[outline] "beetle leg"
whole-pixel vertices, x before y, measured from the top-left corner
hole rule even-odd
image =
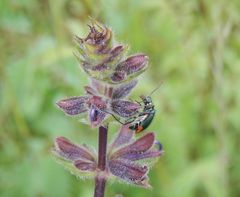
[[[130,118],[126,121],[128,122],[122,122],[113,114],[109,112],[106,113],[110,113],[108,114],[112,115],[113,118],[121,124],[124,125],[126,125],[134,121],[135,118],[133,119],[134,118]],[[131,121],[127,121],[131,119],[132,119]]]
[[[121,122],[114,114],[110,112],[105,110],[104,112],[105,112],[109,114],[118,122],[123,125],[125,125],[125,123]]]
[[[143,102],[141,101],[134,100],[130,98],[129,100],[132,102],[136,102],[137,103],[141,106],[143,105],[141,103]]]
[[[131,117],[133,118],[129,118],[125,123],[125,125],[133,122],[136,118],[137,117]]]
[[[136,102],[141,106],[142,106],[141,102],[143,101],[139,101],[135,100],[135,102]]]
[[[125,123],[121,122],[114,114],[110,114],[114,117],[114,119],[123,125],[125,125]]]

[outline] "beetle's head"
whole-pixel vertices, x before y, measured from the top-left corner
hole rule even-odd
[[[147,109],[153,108],[154,106],[152,102],[152,100],[150,96],[141,96],[141,98],[144,104],[144,108]]]

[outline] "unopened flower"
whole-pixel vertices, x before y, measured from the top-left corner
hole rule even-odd
[[[148,172],[152,162],[156,160],[163,152],[163,149],[160,143],[156,141],[154,133],[150,132],[141,137],[137,139],[134,138],[134,134],[126,125],[121,128],[118,135],[109,146],[107,155],[106,168],[102,175],[107,179],[116,178],[116,179],[124,182],[142,187],[150,187],[148,180]],[[76,145],[67,139],[63,137],[58,137],[55,141],[55,146],[53,150],[54,154],[62,164],[68,168],[72,173],[82,177],[96,176],[99,172],[97,165],[97,158],[95,152],[91,149],[85,145],[85,146]]]
[[[95,171],[97,167],[96,156],[94,152],[88,147],[86,145],[82,146],[76,145],[71,142],[71,141],[64,137],[57,137],[55,140],[55,146],[52,151],[52,152],[56,157],[57,161],[73,174],[79,177],[80,178],[90,178],[94,176],[94,171]]]
[[[92,77],[98,80],[108,82],[106,83],[116,84],[128,81],[136,77],[140,74],[147,68],[148,58],[145,54],[137,54],[130,57],[126,57],[126,53],[127,47],[122,44],[117,44],[113,39],[112,31],[105,26],[93,20],[92,25],[89,25],[90,31],[86,38],[81,38],[75,35],[75,40],[77,44],[77,51],[75,54],[80,63],[80,64],[84,71]]]

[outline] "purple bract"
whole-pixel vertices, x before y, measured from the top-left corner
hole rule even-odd
[[[118,134],[113,141],[108,147],[106,168],[103,174],[108,178],[112,178],[114,177],[122,181],[139,186],[144,187],[150,187],[148,180],[148,172],[149,168],[148,166],[154,159],[154,161],[163,153],[163,149],[155,139],[155,136],[153,132],[150,132],[139,138],[135,139],[134,134],[125,124],[120,130]],[[97,164],[97,160],[95,152],[93,151],[85,145],[85,146],[76,145],[67,139],[63,137],[58,137],[55,141],[55,146],[53,150],[54,155],[63,160],[67,161],[74,168],[80,172],[78,173],[85,172],[92,173],[93,176],[98,173]]]

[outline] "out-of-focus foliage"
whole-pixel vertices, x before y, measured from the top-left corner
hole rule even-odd
[[[140,79],[138,86],[131,97],[136,100],[140,94],[147,94],[163,79],[164,85],[152,96],[158,113],[149,129],[157,132],[157,138],[164,144],[165,154],[150,173],[150,181],[153,186],[151,191],[109,182],[106,192],[106,196],[122,195],[144,197],[156,196],[173,197],[209,196],[213,197],[240,196],[240,131],[240,95],[239,91],[240,85],[240,4],[238,0],[229,1],[225,0],[214,1],[200,0],[191,1],[181,0],[105,0],[98,1],[88,0],[46,0],[40,1],[20,0],[0,0],[0,148],[0,196],[7,197],[17,196],[22,197],[42,196],[51,197],[92,196],[94,184],[92,181],[80,182],[66,171],[52,159],[49,152],[54,137],[62,135],[81,143],[96,144],[98,133],[74,119],[67,117],[55,107],[55,101],[68,96],[81,95],[87,80],[86,74],[80,71],[78,64],[73,54],[74,48],[72,38],[73,34],[86,35],[86,25],[89,21],[88,16],[92,16],[110,26],[117,35],[118,40],[130,44],[130,53],[145,52],[150,58],[150,68]],[[114,130],[110,128],[110,135],[114,135]]]

